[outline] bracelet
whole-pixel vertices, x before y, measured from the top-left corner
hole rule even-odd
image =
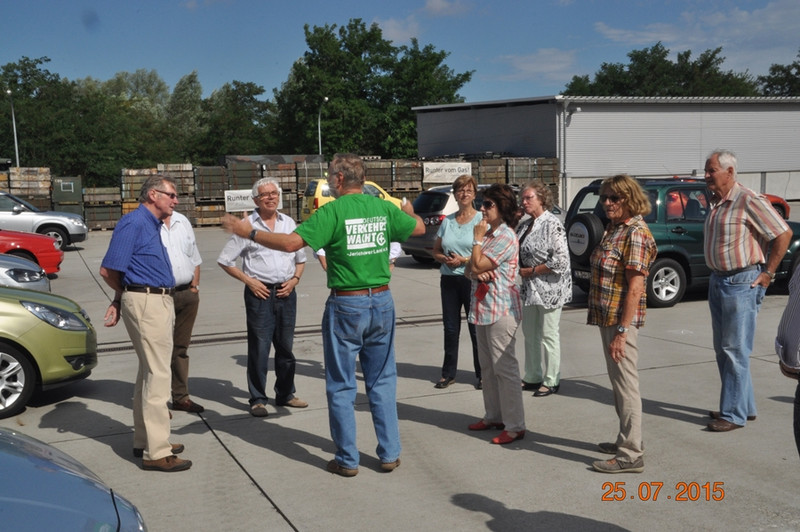
[[[291,278],[296,279],[298,280],[298,282],[300,281],[300,277],[296,275],[295,275]]]
[[[770,278],[772,280],[774,280],[776,276],[776,273],[767,271],[765,269],[763,273],[767,274]]]

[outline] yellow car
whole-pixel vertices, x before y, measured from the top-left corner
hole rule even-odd
[[[326,179],[317,179],[309,182],[303,197],[300,215],[301,221],[305,221],[319,208],[325,204],[335,199],[330,193],[329,187]],[[372,181],[366,181],[362,188],[362,192],[385,200],[395,204],[399,209],[401,206],[401,200],[392,196],[381,187]]]

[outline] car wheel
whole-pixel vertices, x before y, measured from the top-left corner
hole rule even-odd
[[[16,349],[6,344],[0,344],[0,418],[6,418],[17,414],[24,409],[34,390],[36,383],[36,376],[33,366],[26,356]]]
[[[784,207],[781,205],[773,202],[772,206],[775,210],[780,216],[781,218],[786,219],[786,213]]]
[[[42,229],[40,231],[41,234],[52,237],[56,240],[56,245],[57,249],[62,249],[69,244],[69,238],[67,233],[62,229],[58,227],[50,226]]]
[[[425,264],[430,264],[434,262],[434,259],[431,257],[416,255],[412,255],[413,260],[420,263]]]
[[[590,282],[587,280],[573,280],[573,284],[579,288],[584,292],[588,294],[588,293],[590,289]]]
[[[670,307],[681,301],[686,289],[686,276],[683,268],[676,260],[665,258],[656,260],[651,268],[647,281],[647,305],[654,308],[663,308]]]
[[[591,255],[594,249],[601,240],[603,235],[604,229],[602,223],[598,217],[591,213],[584,213],[576,216],[570,221],[567,230],[568,249],[571,257],[577,264],[584,265],[588,264]]]
[[[38,261],[34,255],[27,251],[16,249],[6,252],[7,256],[8,255],[19,257],[30,261],[38,264]]]

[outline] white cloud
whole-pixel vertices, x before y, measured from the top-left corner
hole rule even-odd
[[[470,3],[462,0],[427,0],[425,4],[424,10],[428,15],[435,16],[448,16],[459,15],[472,9]]]
[[[391,41],[396,45],[401,45],[410,41],[411,37],[418,37],[420,32],[419,23],[414,15],[411,15],[404,19],[388,19],[384,20],[378,19],[373,20],[380,26],[384,39]]]
[[[699,10],[681,12],[680,23],[670,24],[662,23],[645,25],[637,28],[614,27],[602,22],[595,22],[595,30],[611,42],[634,47],[649,47],[660,41],[670,50],[673,57],[679,52],[691,50],[693,59],[706,50],[722,47],[721,56],[725,58],[722,69],[740,72],[748,70],[753,74],[766,74],[771,63],[789,64],[796,58],[800,42],[798,38],[798,22],[800,18],[800,3],[795,0],[774,0],[760,8],[748,10],[739,7],[721,11]]]
[[[547,49],[540,49],[531,54],[521,55],[507,55],[498,57],[497,61],[508,64],[511,68],[511,73],[502,75],[498,79],[505,81],[518,81],[529,80],[557,82],[566,82],[571,79],[574,69],[575,55],[574,51],[551,48]]]

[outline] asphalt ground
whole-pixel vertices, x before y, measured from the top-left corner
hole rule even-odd
[[[191,348],[190,395],[207,409],[202,415],[174,412],[172,441],[186,444],[184,456],[195,463],[190,471],[172,474],[143,471],[132,455],[132,396],[137,362],[123,325],[103,328],[103,315],[112,294],[97,275],[111,232],[92,232],[88,240],[68,252],[51,290],[82,303],[98,329],[99,363],[89,379],[37,395],[24,413],[0,422],[53,445],[80,460],[141,510],[151,531],[244,530],[584,530],[800,530],[800,464],[792,433],[792,403],[796,383],[780,375],[772,343],[787,296],[781,292],[768,294],[761,309],[751,365],[759,416],[744,429],[721,434],[706,431],[707,411],[718,407],[719,379],[711,343],[709,312],[702,290],[671,309],[651,309],[640,335],[640,373],[644,415],[645,471],[641,474],[606,475],[592,471],[591,461],[608,458],[596,451],[596,442],[615,440],[617,423],[597,329],[586,325],[585,296],[576,289],[576,300],[562,312],[562,377],[560,393],[540,399],[525,392],[526,438],[507,446],[490,445],[494,433],[468,432],[465,427],[483,416],[481,392],[475,390],[468,337],[463,327],[458,381],[446,390],[435,390],[442,359],[438,269],[400,257],[391,284],[397,310],[398,406],[403,447],[401,467],[391,473],[380,473],[370,415],[361,382],[356,405],[361,462],[358,477],[342,478],[324,470],[334,451],[328,427],[319,323],[327,293],[323,271],[312,258],[300,283],[295,351],[297,359],[296,394],[311,404],[304,410],[269,407],[269,418],[254,418],[247,413],[245,322],[241,283],[227,276],[215,263],[226,238],[220,228],[196,229],[202,255],[201,304]],[[517,355],[522,360],[522,333],[517,334]]]

